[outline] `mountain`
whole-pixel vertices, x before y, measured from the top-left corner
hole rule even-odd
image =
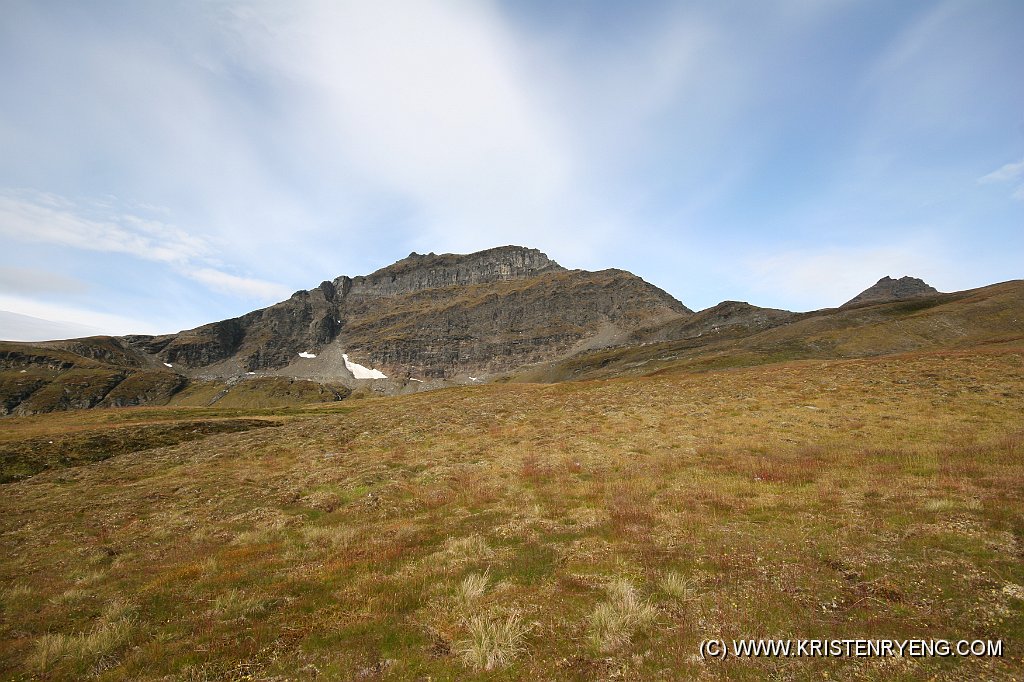
[[[298,291],[286,301],[239,317],[162,337],[126,336],[125,343],[140,354],[195,377],[220,378],[256,372],[352,382],[361,366],[374,369],[397,382],[443,380],[499,373],[529,362],[549,360],[585,347],[597,347],[621,341],[634,330],[692,314],[690,310],[663,291],[622,270],[566,270],[538,250],[509,246],[466,255],[413,255],[364,277],[340,277],[308,291]]]
[[[1004,347],[1024,344],[1024,281],[1016,280],[960,292],[942,293],[902,300],[798,313],[789,313],[728,302],[696,314],[684,322],[669,324],[643,332],[652,336],[648,341],[582,353],[560,361],[542,364],[515,372],[508,378],[518,381],[542,381],[587,380],[675,371],[700,371],[811,359],[820,360],[871,357],[919,351],[959,351],[984,347]],[[737,311],[730,317],[739,323],[728,325],[720,309]],[[709,333],[706,328],[709,321],[715,322]]]
[[[631,335],[630,341],[634,343],[646,343],[695,338],[702,338],[706,334],[711,338],[719,338],[743,336],[786,323],[799,315],[783,310],[755,306],[746,302],[732,301],[725,301],[710,308],[701,311],[691,316],[672,320],[657,326],[640,330]]]
[[[846,308],[854,306],[897,301],[929,296],[940,293],[937,290],[918,278],[904,276],[897,280],[887,276],[881,279],[874,285],[865,290],[840,307]]]
[[[714,369],[804,359],[836,359],[1024,341],[1024,283],[1016,281],[963,292],[941,294],[917,278],[883,279],[840,308],[798,313],[729,300],[695,313],[665,292],[624,270],[566,270],[537,249],[506,246],[470,254],[413,254],[367,276],[342,276],[266,308],[182,332],[159,336],[98,337],[34,343],[0,342],[0,414],[27,414],[98,406],[165,405],[277,408],[302,403],[341,400],[351,395],[396,394],[485,381],[558,381]]]
[[[567,270],[536,249],[506,246],[466,255],[415,254],[364,277],[341,276],[265,309],[173,334],[158,336],[97,337],[68,342],[0,345],[0,366],[18,374],[7,377],[3,411],[22,413],[110,404],[108,397],[125,380],[139,385],[117,404],[144,404],[175,401],[225,405],[246,389],[265,384],[267,391],[248,391],[250,400],[270,392],[287,402],[296,393],[307,398],[312,390],[304,382],[331,387],[320,399],[343,397],[351,390],[394,393],[483,380],[531,363],[548,362],[586,350],[624,343],[639,330],[692,316],[692,311],[662,290],[623,270]],[[39,400],[30,397],[39,390],[51,399]]]

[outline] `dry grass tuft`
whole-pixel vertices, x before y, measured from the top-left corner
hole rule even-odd
[[[651,604],[640,597],[636,589],[629,581],[622,579],[614,582],[608,587],[609,599],[597,606],[590,618],[590,626],[589,641],[596,650],[603,652],[610,652],[621,648],[629,643],[636,632],[654,622],[657,612]]]
[[[89,591],[82,587],[74,586],[58,594],[51,598],[51,603],[58,605],[63,605],[72,604],[87,599],[90,595]]]
[[[489,558],[493,555],[493,551],[482,536],[478,534],[474,534],[461,538],[448,538],[445,542],[443,548],[434,554],[431,559],[436,560],[446,567],[453,567],[465,563],[469,563]]]
[[[0,595],[0,611],[6,612],[8,616],[17,613],[33,610],[37,605],[38,597],[31,586],[23,583],[16,583],[4,589]]]
[[[357,535],[357,531],[349,526],[336,525],[338,526],[308,526],[302,528],[301,533],[306,542],[314,545],[327,546],[337,549],[344,549],[350,546]]]
[[[520,468],[520,474],[523,478],[536,484],[544,481],[550,477],[552,472],[550,466],[539,458],[536,453],[530,452],[523,456]]]
[[[211,613],[225,620],[231,620],[243,618],[261,613],[267,609],[268,605],[266,601],[256,597],[248,596],[242,591],[237,589],[231,589],[215,598],[212,604]]]
[[[5,588],[2,594],[5,603],[23,600],[33,595],[34,591],[29,585],[22,583],[18,583]]]
[[[481,614],[471,616],[464,621],[470,637],[456,645],[456,650],[466,665],[476,670],[489,671],[509,665],[524,650],[523,641],[532,626],[523,621],[519,613],[514,611],[507,618],[503,619]]]
[[[489,572],[481,573],[471,573],[463,579],[458,588],[457,595],[460,604],[467,610],[472,607],[479,599],[486,592],[489,580]]]
[[[75,583],[80,586],[91,586],[102,582],[106,575],[104,570],[95,569],[81,575],[75,579]]]
[[[689,601],[694,597],[693,590],[695,586],[695,580],[685,578],[682,574],[675,571],[668,571],[662,577],[659,584],[661,588],[665,593],[674,598],[681,601]]]
[[[67,634],[61,633],[48,633],[38,638],[35,643],[35,648],[28,661],[29,667],[39,671],[46,671],[62,661],[83,662],[91,662],[109,654],[128,642],[135,627],[134,607],[124,601],[115,601],[108,605],[92,630],[86,633]]]

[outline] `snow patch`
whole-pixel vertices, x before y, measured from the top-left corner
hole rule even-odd
[[[385,379],[388,377],[378,370],[368,368],[359,364],[350,361],[347,354],[342,354],[345,366],[353,375],[356,379]]]
[[[424,383],[424,381],[416,378],[410,378],[409,381],[417,382],[420,383]]]
[[[481,381],[477,378],[475,377],[467,377],[473,382],[477,382]]]
[[[170,363],[165,362],[163,363],[166,367],[170,368],[173,368],[173,365]]]
[[[247,371],[247,375],[254,375],[257,373],[253,371],[249,371],[248,373]]]
[[[311,353],[305,352],[299,352],[298,355],[303,358],[312,359],[317,357],[316,355]]]

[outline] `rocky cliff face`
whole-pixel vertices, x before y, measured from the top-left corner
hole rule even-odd
[[[589,272],[551,269],[536,277],[455,288],[423,290],[389,300],[386,308],[370,302],[354,302],[341,335],[342,342],[375,365],[434,378],[446,378],[462,373],[492,373],[564,355],[580,343],[603,334],[605,344],[623,340],[628,331],[690,314],[689,310],[665,293],[629,273],[616,270]]]
[[[890,302],[916,298],[938,294],[937,290],[918,278],[904,276],[897,280],[887,276],[879,280],[876,284],[862,292],[842,306],[843,308],[866,304]]]
[[[448,254],[439,255],[433,254],[421,255],[414,252],[406,258],[366,276],[351,278],[342,276],[332,282],[336,295],[348,299],[393,297],[412,293],[420,290],[472,285],[528,278],[548,272],[564,271],[565,269],[538,250],[512,246],[505,246],[466,255]],[[321,284],[322,289],[329,283]]]
[[[636,329],[692,313],[665,292],[624,271],[568,271],[536,249],[508,246],[466,255],[413,255],[366,276],[337,278],[268,308],[163,338],[125,337],[126,344],[180,369],[201,371],[220,376],[245,372],[279,370],[295,362],[301,352],[315,354],[330,344],[338,344],[360,362],[383,368],[389,375],[446,378],[462,373],[496,372],[566,353],[582,341],[602,334],[610,340]]]
[[[391,392],[441,386],[453,380],[466,382],[530,364],[625,342],[633,332],[692,316],[688,309],[666,293],[625,271],[568,271],[536,249],[503,247],[466,255],[415,254],[366,276],[337,278],[263,309],[175,334],[156,336],[95,337],[38,344],[0,343],[0,414],[32,414],[64,409],[157,404],[211,404],[233,399],[250,405],[277,404],[294,394],[296,401],[342,399],[350,389],[371,386],[373,391]],[[387,380],[357,379],[342,353],[356,363],[384,372]],[[325,387],[315,396],[310,386]]]
[[[120,340],[109,337],[90,337],[82,339],[35,344],[0,342],[0,415],[29,415],[67,409],[84,409],[96,406],[119,406],[166,403],[186,382],[186,378],[163,367],[149,368],[145,357],[125,346]]]

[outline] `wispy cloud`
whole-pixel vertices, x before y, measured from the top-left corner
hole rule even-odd
[[[983,184],[1004,184],[1011,183],[1017,185],[1012,195],[1015,199],[1024,200],[1024,158],[1021,161],[1013,163],[1007,163],[994,171],[985,175],[978,179],[978,183]]]
[[[1024,178],[1024,159],[1019,162],[1013,163],[1008,163],[996,170],[978,179],[978,182],[983,184],[988,183],[996,183],[1007,182],[1017,180]]]
[[[77,206],[67,200],[52,194],[29,192],[16,193],[8,191],[0,194],[0,235],[8,239],[25,242],[37,242],[92,251],[126,254],[147,260],[169,263],[186,263],[209,252],[207,243],[170,226],[129,214],[114,214],[101,219],[87,217],[82,214],[91,209]]]
[[[513,37],[492,4],[471,2],[441,3],[406,3],[402,2],[342,3],[306,0],[285,5],[267,2],[238,3],[232,26],[246,47],[245,60],[288,85],[289,109],[285,116],[285,131],[308,153],[310,162],[336,175],[339,165],[350,169],[370,191],[387,194],[413,212],[419,245],[434,250],[457,245],[485,246],[514,234],[521,240],[536,241],[551,232],[559,206],[573,191],[574,160],[564,144],[565,131],[535,95]]]
[[[185,269],[185,275],[217,291],[247,298],[268,301],[278,301],[287,297],[291,292],[282,285],[257,279],[241,277],[210,268]]]
[[[224,272],[212,266],[216,252],[209,240],[193,236],[171,225],[129,213],[117,212],[110,203],[81,206],[55,195],[33,192],[8,192],[0,193],[0,236],[13,241],[45,243],[52,246],[126,255],[170,266],[176,272],[219,292],[263,302],[277,301],[289,294],[288,288],[279,284]],[[7,268],[0,284],[8,283],[11,289],[34,282],[46,284],[48,279]],[[58,277],[52,283],[67,279]]]

